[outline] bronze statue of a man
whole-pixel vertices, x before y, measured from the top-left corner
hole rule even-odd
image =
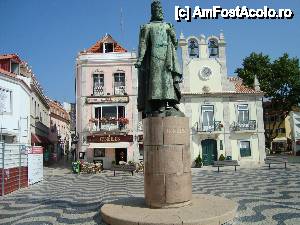
[[[143,117],[154,116],[183,116],[176,105],[180,102],[181,94],[179,88],[179,84],[182,79],[176,52],[177,44],[176,34],[173,25],[169,23],[163,22],[163,14],[161,4],[159,0],[154,0],[151,5],[151,22],[141,26],[140,30],[138,59],[135,65],[139,70],[138,79],[138,110],[143,112]]]

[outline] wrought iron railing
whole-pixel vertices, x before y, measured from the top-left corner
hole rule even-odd
[[[117,120],[111,120],[107,121],[91,121],[88,127],[88,131],[93,132],[105,131],[122,132],[127,132],[127,123],[125,123],[121,121]]]
[[[100,86],[95,86],[93,90],[93,95],[96,96],[101,96],[105,95],[105,91],[104,86],[98,85]]]
[[[126,91],[125,86],[123,85],[115,85],[114,90],[114,94],[117,95],[125,95]]]
[[[256,120],[248,120],[250,121],[237,122],[233,122],[230,127],[231,131],[241,131],[256,130]]]
[[[214,121],[210,123],[198,123],[197,121],[196,126],[197,133],[198,132],[207,132],[222,131],[223,125],[221,122],[222,121]]]

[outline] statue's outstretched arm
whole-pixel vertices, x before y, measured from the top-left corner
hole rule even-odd
[[[140,67],[145,55],[147,46],[147,40],[149,31],[148,30],[145,26],[144,24],[140,29],[139,43],[138,54],[138,59],[136,64],[134,65],[138,68]]]

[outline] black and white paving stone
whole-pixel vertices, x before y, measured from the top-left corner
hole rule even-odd
[[[57,225],[66,224],[98,224],[103,225],[99,211],[101,207],[104,203],[124,197],[133,196],[143,196],[143,174],[136,174],[132,176],[128,173],[117,172],[117,176],[113,177],[113,172],[109,171],[95,175],[90,175],[84,174],[78,175],[56,169],[50,171],[46,168],[44,181],[6,196],[0,198],[0,224],[15,225],[47,225],[53,224]],[[262,225],[300,225],[300,165],[293,164],[284,169],[281,165],[275,166],[270,171],[267,167],[253,168],[249,169],[243,168],[238,168],[238,172],[234,172],[234,168],[223,168],[221,173],[217,173],[215,168],[205,169],[193,169],[193,193],[210,194],[229,198],[236,201],[239,205],[238,212],[235,219],[231,224]]]

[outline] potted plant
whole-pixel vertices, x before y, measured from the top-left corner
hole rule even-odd
[[[202,159],[200,155],[200,153],[195,160],[195,166],[199,168],[203,167],[202,166]]]
[[[219,158],[219,161],[224,161],[225,159],[224,155],[222,153]]]
[[[129,120],[128,119],[124,117],[120,117],[118,120],[120,124],[125,125],[129,123]]]

